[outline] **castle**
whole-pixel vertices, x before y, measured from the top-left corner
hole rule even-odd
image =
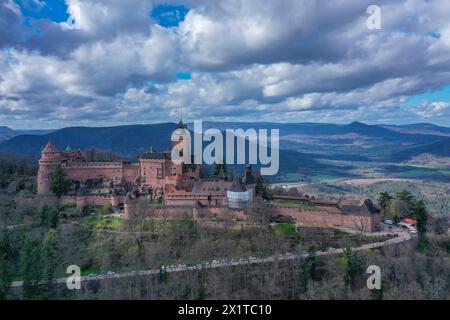
[[[246,208],[250,207],[256,196],[256,183],[259,175],[248,165],[242,175],[229,180],[223,165],[219,166],[215,176],[200,176],[201,165],[172,161],[170,151],[157,152],[152,148],[140,155],[138,162],[124,161],[107,162],[88,161],[80,150],[71,150],[61,151],[49,141],[43,150],[40,158],[37,183],[38,189],[38,196],[45,199],[52,196],[51,187],[51,177],[56,168],[61,167],[68,183],[68,194],[57,200],[62,204],[76,204],[79,208],[89,205],[111,205],[118,211],[123,213],[125,218],[152,216],[166,218],[190,217],[195,218],[213,218],[218,217],[246,220]],[[298,226],[321,227],[344,227],[361,230],[373,230],[378,228],[380,221],[379,211],[370,200],[346,200],[338,202],[327,202],[308,199],[287,199],[305,201],[310,205],[304,208],[284,206],[273,203],[267,203],[272,216],[293,219]],[[175,130],[184,130],[188,127],[181,121],[176,125]],[[176,135],[177,139],[171,145],[175,146],[183,141],[183,135]],[[290,198],[277,196],[279,199]]]
[[[68,195],[61,200],[65,202],[74,202],[78,205],[93,204],[103,205],[109,203],[127,209],[134,199],[145,197],[152,202],[158,202],[167,206],[207,206],[226,207],[234,209],[241,209],[246,207],[253,201],[255,194],[256,181],[250,165],[247,167],[243,177],[236,176],[233,181],[229,180],[222,165],[217,175],[206,177],[200,177],[200,164],[177,164],[171,160],[171,151],[156,152],[153,148],[141,154],[138,162],[123,161],[109,162],[88,162],[80,150],[72,150],[60,151],[52,142],[48,142],[43,150],[40,158],[37,183],[39,196],[50,196],[51,175],[57,167],[62,167],[69,186]],[[188,128],[181,120],[176,126],[175,130]],[[184,136],[180,135],[177,141],[173,142],[173,146],[182,142]]]

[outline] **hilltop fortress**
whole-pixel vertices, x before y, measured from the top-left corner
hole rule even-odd
[[[178,217],[209,218],[219,217],[246,220],[246,211],[251,208],[256,195],[256,185],[261,176],[248,165],[242,175],[229,179],[223,165],[214,176],[200,176],[200,164],[177,163],[171,159],[171,151],[167,150],[160,152],[150,149],[140,155],[138,162],[123,161],[107,162],[89,162],[80,150],[72,150],[60,151],[53,143],[48,142],[41,154],[37,179],[38,197],[45,199],[51,197],[51,177],[56,168],[61,167],[68,183],[68,194],[59,199],[61,204],[75,204],[79,207],[90,205],[106,205],[110,204],[126,218],[145,216],[150,212],[153,217],[174,218]],[[377,227],[379,220],[378,211],[368,199],[351,203],[347,201],[332,203],[315,201],[310,208],[280,206],[273,203],[268,205],[268,209],[275,216],[287,216],[295,220],[299,225],[321,227],[346,227],[357,229],[371,230]],[[181,120],[174,129],[188,129]],[[179,136],[177,141],[172,142],[172,147],[183,141],[183,136]]]
[[[248,165],[242,177],[236,176],[233,181],[229,180],[223,166],[217,175],[208,177],[200,177],[200,164],[194,164],[176,163],[171,160],[171,151],[167,150],[162,152],[155,151],[153,148],[141,154],[138,162],[121,161],[117,162],[87,162],[80,150],[72,150],[60,151],[53,143],[48,142],[42,152],[39,164],[37,184],[39,196],[51,196],[50,186],[51,176],[57,167],[62,167],[69,186],[68,195],[60,199],[67,203],[74,202],[78,205],[102,205],[110,203],[114,206],[125,207],[125,217],[133,216],[130,207],[135,207],[134,200],[141,198],[167,206],[204,207],[219,207],[239,210],[248,207],[255,197],[256,175]],[[174,129],[187,129],[186,125],[180,121]],[[178,141],[172,142],[173,146],[182,142],[184,137],[180,136]]]

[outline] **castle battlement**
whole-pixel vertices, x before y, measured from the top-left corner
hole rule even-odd
[[[72,163],[63,163],[61,166],[64,168],[122,168],[124,167],[124,163],[120,162],[82,162],[76,163],[70,162]]]

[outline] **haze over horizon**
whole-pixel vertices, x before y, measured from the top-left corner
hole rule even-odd
[[[36,127],[30,128],[12,127],[4,125],[0,123],[0,128],[5,127],[12,130],[19,131],[38,131],[40,130],[45,131],[49,130],[54,131],[61,129],[73,127],[88,127],[92,128],[111,127],[125,126],[142,125],[151,125],[165,123],[175,123],[178,121],[163,121],[159,122],[134,123],[112,124],[107,124],[103,125],[99,124],[83,125],[72,125],[57,127]],[[311,122],[307,121],[303,122],[289,122],[267,121],[228,121],[225,123],[269,123],[276,124],[274,123],[285,124],[303,124],[307,123],[316,124],[329,124],[340,125],[344,126],[349,125],[353,123],[360,123],[364,125],[387,126],[392,126],[399,125],[397,126],[420,125],[433,125],[443,127],[450,127],[445,125],[443,125],[427,122],[417,122],[401,124],[375,123],[368,123],[359,121],[355,121],[344,123],[320,122]],[[193,125],[193,121],[183,121],[189,125]],[[212,120],[201,120],[204,122],[219,122]]]
[[[328,3],[309,1],[246,1],[228,0],[218,3],[204,0],[164,1],[130,0],[125,5],[122,1],[90,0],[0,0],[0,124],[16,129],[54,129],[72,126],[109,126],[179,121],[181,106],[186,123],[198,119],[215,121],[252,122],[313,122],[346,124],[357,121],[369,124],[394,124],[429,123],[450,127],[450,2],[443,0],[381,0],[376,3],[381,9],[382,30],[370,30],[366,27],[368,2],[356,0],[339,0]]]

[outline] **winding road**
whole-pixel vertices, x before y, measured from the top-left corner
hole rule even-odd
[[[180,265],[173,267],[165,267],[164,269],[166,273],[182,272],[196,270],[201,270],[253,264],[271,263],[277,261],[295,260],[296,259],[309,257],[309,253],[301,254],[296,254],[289,253],[281,255],[281,254],[269,256],[264,258],[256,258],[256,257],[236,259],[237,260],[215,260],[201,263],[194,266]],[[162,269],[152,269],[150,270],[145,270],[125,272],[110,274],[105,274],[93,276],[80,276],[80,282],[89,281],[95,281],[107,279],[122,278],[141,276],[155,275],[160,273]],[[385,241],[361,245],[361,246],[352,248],[353,251],[358,251],[379,248],[408,241],[412,238],[411,234],[407,231],[401,230],[395,233],[398,235],[396,237]],[[341,248],[342,249],[333,249],[326,251],[317,251],[315,256],[326,256],[342,254],[345,250]],[[23,286],[23,281],[12,282],[11,287],[19,287]],[[67,283],[67,278],[58,278],[55,283]],[[369,235],[383,235],[387,233],[373,233]]]

